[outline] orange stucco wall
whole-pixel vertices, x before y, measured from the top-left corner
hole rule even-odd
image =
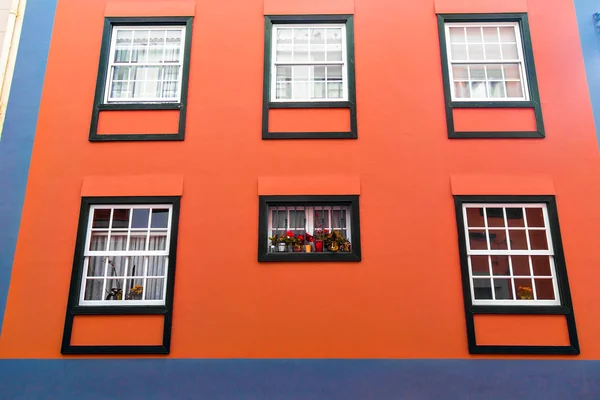
[[[354,13],[359,140],[262,141],[261,136],[264,13],[308,12],[306,4],[324,4],[300,0],[178,1],[177,9],[195,13],[185,142],[90,143],[88,138],[104,15],[163,15],[170,2],[160,1],[147,8],[142,1],[61,0],[58,6],[2,336],[0,340],[0,357],[59,358],[82,192],[109,195],[182,194],[173,321],[171,357],[392,357],[468,358],[453,199],[451,194],[556,194],[562,236],[582,353],[579,358],[600,358],[600,318],[597,313],[600,254],[596,250],[600,217],[600,173],[595,135],[573,5],[570,0],[516,0],[508,2],[477,2],[477,12],[528,11],[538,80],[547,138],[540,140],[451,140],[447,139],[436,12],[465,12],[463,0],[362,0],[328,2],[326,12]],[[325,176],[340,176],[331,189],[335,194],[344,186],[359,194],[363,261],[355,264],[318,263],[258,264],[257,255],[258,194],[327,192]]]

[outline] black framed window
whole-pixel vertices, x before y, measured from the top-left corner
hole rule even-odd
[[[179,208],[179,197],[126,198],[118,197],[92,198],[82,198],[80,218],[62,350],[63,354],[132,353],[166,354],[169,350],[170,332],[175,270]],[[70,341],[75,315],[116,315],[157,314],[164,315],[165,332],[162,346],[71,346]]]
[[[469,137],[544,137],[544,128],[527,14],[438,14],[438,23],[448,129],[450,138]],[[453,112],[457,108],[533,108],[537,125],[535,131],[503,132],[459,132],[455,130]],[[489,121],[492,126],[495,121]]]
[[[353,15],[303,15],[301,16],[265,16],[265,44],[263,114],[263,139],[318,138],[357,138],[355,87]],[[274,109],[295,109],[327,108],[350,109],[350,132],[269,132],[269,110]]]
[[[358,196],[261,196],[259,210],[259,261],[361,261],[359,206]]]
[[[542,354],[578,354],[579,350],[572,304],[560,235],[555,199],[551,196],[455,196],[462,278],[470,353]],[[474,314],[550,314],[565,315],[571,346],[527,346],[477,345],[475,339]]]
[[[148,18],[106,18],[104,28],[99,68],[90,135],[91,141],[110,140],[183,140],[187,99],[192,27],[192,17],[150,17]],[[99,112],[114,110],[180,110],[178,133],[153,134],[97,135]]]

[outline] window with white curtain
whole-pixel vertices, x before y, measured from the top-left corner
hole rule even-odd
[[[105,103],[136,102],[179,102],[181,97],[182,73],[186,30],[184,26],[114,26],[112,30],[110,50],[105,92]]]
[[[274,24],[273,31],[271,78],[271,101],[348,101],[348,94],[346,35],[346,24]]]
[[[479,101],[483,100],[504,101],[524,101],[529,100],[529,94],[523,45],[521,38],[519,22],[502,22],[484,23],[480,22],[466,23],[445,23],[446,49],[448,55],[449,73],[452,101]]]
[[[154,205],[91,205],[85,244],[81,291],[79,305],[164,305],[169,263],[169,253],[173,210],[171,205]]]

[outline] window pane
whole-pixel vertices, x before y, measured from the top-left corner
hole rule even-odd
[[[522,98],[523,96],[522,87],[520,82],[507,82],[507,96],[513,98]]]
[[[462,44],[452,44],[451,47],[451,59],[454,60],[467,60],[467,50],[466,45]]]
[[[456,66],[456,65],[452,67],[453,77],[456,80],[467,80],[469,79],[468,70],[468,66],[462,65],[460,65]]]
[[[502,49],[503,59],[506,60],[514,60],[518,59],[518,55],[517,44],[503,44],[501,45]]]
[[[105,272],[106,261],[106,257],[88,257],[88,264],[87,277],[97,277],[104,276]]]
[[[127,259],[126,257],[118,256],[113,256],[108,258],[107,263],[107,276],[124,276],[126,271],[126,267]]]
[[[293,48],[293,60],[296,62],[305,62],[309,60],[309,49],[307,45],[294,45]]]
[[[108,228],[109,226],[111,211],[110,209],[95,209],[94,214],[92,226],[94,228]]]
[[[491,284],[490,279],[473,279],[473,283],[474,295],[475,299],[480,300],[492,300],[492,295]]]
[[[315,212],[314,220],[315,228],[328,228],[330,227],[329,220],[329,210],[317,209]]]
[[[146,244],[147,236],[146,232],[141,233],[136,233],[132,232],[130,238],[128,251],[142,251],[146,250]]]
[[[509,256],[501,256],[495,255],[497,256],[491,256],[492,268],[493,275],[498,276],[510,276]]]
[[[488,60],[500,60],[502,59],[501,54],[500,45],[498,44],[486,44],[485,47],[485,59]]]
[[[299,81],[309,81],[310,67],[306,66],[295,66],[294,68],[293,66],[294,81],[298,82]]]
[[[110,239],[109,250],[116,251],[125,251],[127,247],[127,233],[121,233],[113,232],[110,237]]]
[[[544,222],[543,209],[541,208],[526,208],[527,223],[528,227],[544,227]]]
[[[545,230],[528,230],[531,248],[533,250],[548,250],[548,244]]]
[[[112,300],[114,301],[123,299],[123,295],[124,279],[107,279],[106,282],[106,287],[105,291],[102,295],[104,300]]]
[[[310,49],[310,61],[312,61],[321,62],[326,60],[326,49],[325,45],[312,45]]]
[[[113,77],[113,81],[125,81],[129,79],[130,67],[128,66],[115,66],[114,69]]]
[[[468,82],[455,82],[454,84],[455,92],[455,96],[458,98],[469,98],[470,96],[470,90]]]
[[[512,300],[514,299],[512,287],[512,283],[510,279],[494,279],[494,287],[496,300]]]
[[[293,83],[293,98],[298,99],[309,99],[310,97],[310,84],[307,82],[302,82],[298,83]]]
[[[495,43],[499,41],[498,27],[483,27],[483,32],[484,42],[487,43]]]
[[[470,258],[472,273],[475,276],[490,276],[489,261],[489,256],[471,256]]]
[[[332,45],[327,45],[327,61],[342,61],[343,59],[342,52],[342,48],[341,44],[336,44]]]
[[[470,73],[470,78],[473,80],[482,80],[486,79],[485,65],[472,65],[469,67]]]
[[[148,259],[147,276],[165,276],[167,258],[166,256],[149,256]]]
[[[487,75],[488,79],[493,80],[502,80],[503,78],[502,66],[501,65],[497,65],[491,64],[493,65],[487,65],[486,67]]]
[[[132,256],[134,257],[129,257],[127,271],[127,276],[144,276],[144,271],[145,265],[144,267],[146,256]]]
[[[485,82],[478,81],[480,82],[471,82],[471,97],[474,98],[485,98],[487,97],[486,88]]]
[[[481,28],[477,27],[467,27],[466,30],[467,42],[470,43],[481,43],[482,41],[482,37]]]
[[[305,28],[295,28],[294,31],[294,37],[293,39],[295,44],[307,44],[309,40],[309,29]]]
[[[277,45],[286,44],[292,44],[293,33],[293,29],[279,28],[278,27],[276,37],[276,41]]]
[[[510,230],[509,235],[511,247],[512,250],[528,250],[527,243],[527,239],[525,230]]]
[[[488,248],[485,231],[481,230],[469,230],[469,242],[471,250],[487,250]]]
[[[325,29],[315,28],[311,28],[310,31],[310,43],[313,44],[325,44]]]
[[[488,227],[503,227],[505,226],[504,217],[504,213],[503,208],[486,208],[486,212],[487,220]]]
[[[113,229],[121,229],[128,228],[129,226],[129,219],[130,209],[116,209],[113,211],[112,228]]]
[[[276,51],[276,60],[279,62],[287,62],[292,61],[292,46],[288,45],[280,45],[282,46],[277,46]]]
[[[533,268],[534,275],[539,276],[551,276],[550,257],[546,256],[531,256]]]
[[[507,218],[508,226],[511,227],[524,227],[523,209],[521,208],[507,208],[505,209]]]
[[[341,81],[342,79],[342,67],[340,66],[328,66],[327,69],[327,79],[328,81],[337,80]]]
[[[342,42],[342,29],[340,28],[327,28],[326,33],[326,39],[328,44],[341,44]]]
[[[292,99],[291,83],[283,83],[277,82],[276,87],[276,99]]]
[[[93,251],[106,251],[108,237],[108,233],[106,232],[93,232],[90,238],[90,245],[88,250]]]
[[[534,300],[533,292],[532,283],[531,279],[516,278],[514,281],[515,283],[515,288],[517,291],[517,300]]]
[[[146,284],[147,285],[146,290],[146,300],[162,300],[164,297],[164,279],[147,279]]]
[[[519,64],[503,64],[505,77],[507,79],[515,79],[520,80],[521,77]]]
[[[104,279],[88,279],[85,281],[85,285],[84,300],[103,300],[103,289]]]
[[[466,39],[465,38],[465,32],[464,28],[460,27],[449,27],[449,34],[450,42],[453,43],[465,43]]]
[[[332,213],[332,227],[336,229],[345,228],[346,228],[346,219],[345,210],[333,210]]]
[[[471,227],[484,227],[485,225],[483,217],[483,209],[481,208],[474,208],[470,207],[466,209],[468,226]]]
[[[131,228],[146,228],[148,227],[149,215],[149,209],[133,209],[132,219],[132,223]]]
[[[536,290],[537,300],[555,300],[554,289],[552,279],[535,279]]]
[[[166,244],[167,238],[166,234],[155,233],[151,233],[150,237],[149,246],[149,250],[151,251],[166,250]]]
[[[290,221],[289,228],[292,229],[304,229],[305,227],[305,219],[306,219],[304,210],[299,210],[295,211],[290,211],[289,213],[290,217]]]
[[[167,228],[168,226],[169,210],[167,209],[153,209],[152,211],[151,224],[151,228]]]
[[[329,82],[331,83],[327,83],[327,92],[328,98],[342,98],[343,96],[343,92],[342,83]]]
[[[492,251],[493,250],[507,250],[508,246],[506,238],[506,230],[489,230],[489,238]]]
[[[144,286],[143,288],[144,279],[127,279],[125,285],[126,290],[125,291],[125,300],[142,300],[143,298]]]
[[[511,260],[513,273],[514,276],[530,276],[531,274],[529,262],[529,256],[511,256]]]
[[[484,60],[484,54],[483,45],[481,44],[469,44],[468,46],[469,60]]]
[[[512,27],[500,27],[499,29],[500,33],[500,37],[502,42],[512,42],[512,43],[516,42],[515,29]]]
[[[492,82],[488,82],[489,97],[493,98],[502,98],[506,97],[505,91],[504,82],[500,81],[490,81]]]

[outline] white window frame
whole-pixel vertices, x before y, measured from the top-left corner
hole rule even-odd
[[[138,25],[132,26],[126,26],[116,25],[112,27],[111,34],[111,39],[104,91],[104,104],[143,103],[181,103],[183,72],[183,63],[186,56],[185,52],[186,32],[186,25],[153,25],[151,24],[142,26]],[[173,99],[167,99],[155,97],[151,98],[130,98],[126,99],[120,98],[110,98],[110,90],[112,85],[114,68],[116,66],[179,66],[179,76],[177,88],[177,98]],[[130,63],[117,63],[114,61],[116,49],[117,32],[121,30],[180,30],[182,33],[182,38],[180,46],[180,57],[178,62],[169,63],[153,62],[138,63],[134,64]]]
[[[173,212],[173,206],[169,204],[148,204],[140,205],[120,204],[90,205],[84,252],[83,270],[80,283],[79,306],[126,306],[149,305],[166,305],[167,287],[169,276],[169,257]],[[165,256],[164,276],[146,276],[148,260],[145,261],[143,278],[144,284],[144,298],[146,291],[146,278],[164,279],[163,285],[163,300],[125,300],[125,286],[123,290],[122,300],[85,300],[86,281],[91,278],[87,276],[90,257],[113,257],[115,256],[129,257],[134,256]],[[149,247],[151,232],[164,232],[166,228],[151,228],[149,224],[147,228],[131,228],[133,213],[133,209],[151,209],[149,216],[149,222],[152,214],[152,209],[169,209],[167,228],[165,250],[145,250],[141,251],[111,250],[99,251],[89,250],[92,232],[107,232],[107,248],[110,248],[110,240],[112,232],[127,232],[127,242],[129,246],[132,231],[147,232],[145,245]],[[127,228],[93,228],[93,217],[96,209],[110,209],[112,222],[115,209],[131,209]],[[97,280],[103,280],[103,298],[106,292],[106,282],[110,279],[130,279],[134,277],[127,277],[128,259],[127,257],[123,276],[110,277],[105,274],[103,277],[96,277]]]
[[[272,32],[271,53],[270,78],[271,85],[270,102],[347,102],[349,97],[348,72],[347,35],[345,23],[324,24],[316,23],[309,23],[307,24],[273,24]],[[276,70],[278,66],[321,66],[342,65],[342,86],[343,94],[342,98],[338,98],[332,99],[328,98],[296,99],[276,99],[277,84],[276,77]],[[317,29],[328,28],[342,28],[342,61],[311,61],[299,62],[295,61],[283,62],[276,62],[277,40],[277,31],[280,29],[288,29],[291,28]],[[292,79],[292,89],[294,81]]]
[[[289,211],[305,211],[306,221],[306,225],[304,231],[313,236],[316,229],[327,229],[330,233],[334,230],[339,231],[346,231],[346,238],[350,240],[352,238],[351,233],[351,206],[338,205],[310,206],[299,206],[295,207],[292,205],[290,206],[268,206],[268,237],[272,236],[276,234],[284,233],[289,230],[294,231],[301,230],[296,228],[290,228],[290,224]],[[275,230],[273,228],[273,210],[286,211],[287,208],[286,225],[285,231],[283,228]],[[346,217],[346,228],[333,228],[332,212],[337,210],[346,210]],[[315,220],[314,216],[316,207],[318,212],[322,208],[329,212],[328,226],[320,228],[315,226]]]
[[[523,42],[521,37],[520,26],[519,22],[513,22],[508,21],[504,22],[471,22],[467,23],[455,22],[444,22],[444,30],[446,45],[446,52],[448,64],[448,69],[449,83],[451,91],[451,99],[455,102],[488,102],[492,101],[496,102],[517,101],[530,101],[527,67],[525,62]],[[501,98],[494,98],[490,97],[480,98],[458,98],[455,93],[453,70],[453,65],[468,65],[470,64],[479,64],[483,65],[490,64],[519,64],[519,68],[521,73],[521,86],[523,94],[522,98],[511,97]],[[515,34],[517,46],[518,59],[514,60],[499,60],[495,61],[485,60],[452,60],[451,46],[449,30],[450,27],[458,28],[479,27],[511,27],[515,29]],[[482,47],[485,55],[485,46]],[[487,84],[486,85],[486,96],[487,94]],[[500,45],[500,50],[502,53],[502,48]],[[487,82],[487,72],[485,81]]]
[[[555,261],[555,254],[552,241],[552,236],[547,207],[545,203],[463,203],[462,207],[465,242],[468,264],[469,282],[472,304],[477,305],[528,306],[538,306],[561,305]],[[488,227],[486,208],[542,208],[544,223],[544,228],[534,228],[528,227],[526,211],[523,212],[524,226],[520,228],[510,227],[510,230],[536,230],[545,231],[549,250],[510,250],[510,241],[507,241],[508,250],[492,250],[489,241],[489,235],[485,234],[487,246],[491,250],[470,250],[469,230],[505,230],[509,229],[506,213],[503,211],[505,227]],[[476,279],[484,280],[489,278],[493,299],[475,299],[473,274],[471,262],[471,256],[536,256],[549,256],[551,275],[555,300],[537,300],[535,281],[532,265],[530,263],[530,276],[514,275],[512,271],[512,263],[509,257],[510,276],[493,275],[490,267],[490,276],[477,276]],[[509,300],[495,300],[494,277],[501,279],[510,279],[515,298],[516,296],[514,279],[531,279],[534,298],[533,300],[523,300],[519,299]],[[484,209],[483,219],[484,227],[468,227],[467,208]],[[528,244],[530,236],[526,235]]]

